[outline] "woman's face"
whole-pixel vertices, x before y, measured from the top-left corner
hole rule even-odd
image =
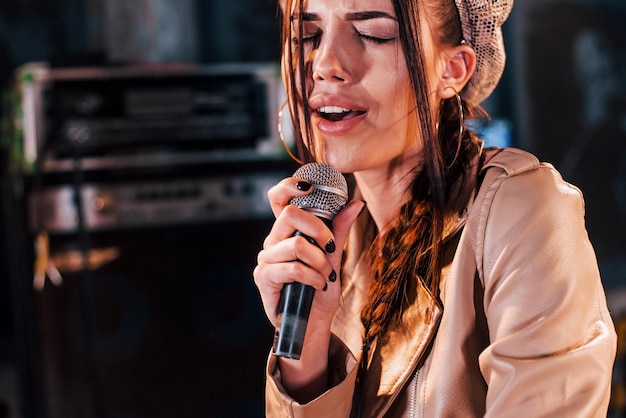
[[[307,82],[308,98],[315,145],[315,153],[319,158],[346,173],[379,168],[387,169],[410,160],[413,167],[422,148],[418,133],[413,93],[401,44],[397,19],[390,0],[309,0],[305,7],[302,36],[306,58],[311,69]],[[432,42],[426,33],[424,43],[427,63],[432,63]],[[427,69],[428,78],[432,79],[431,71]]]

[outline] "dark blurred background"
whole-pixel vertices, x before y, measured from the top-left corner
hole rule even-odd
[[[276,8],[273,0],[1,0],[0,5],[0,86],[2,90],[0,145],[0,417],[262,417],[263,364],[272,338],[251,279],[254,258],[272,221],[263,194],[269,184],[293,171],[276,138],[276,114],[282,101],[277,75],[279,47]],[[485,105],[493,120],[482,132],[489,144],[521,147],[554,164],[567,180],[580,187],[585,195],[588,232],[596,250],[612,313],[621,338],[626,322],[626,196],[626,10],[624,0],[527,0],[518,3],[504,30],[509,59],[501,84]],[[626,392],[620,343],[610,415],[626,417]],[[94,135],[87,141],[72,140],[70,132]],[[94,142],[96,128],[112,136]],[[86,201],[76,199],[79,189],[90,196]],[[34,131],[40,139],[25,145]],[[116,102],[126,113],[111,108]]]

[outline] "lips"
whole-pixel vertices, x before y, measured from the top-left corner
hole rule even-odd
[[[367,110],[356,102],[343,95],[333,94],[325,94],[321,93],[312,96],[309,100],[309,107],[312,111],[312,121],[314,125],[321,133],[332,136],[349,134],[355,130],[367,116]]]

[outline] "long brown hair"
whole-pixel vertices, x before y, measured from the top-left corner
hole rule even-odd
[[[411,281],[417,278],[437,297],[443,264],[443,246],[444,220],[450,209],[452,187],[466,180],[465,174],[477,146],[478,139],[465,128],[459,139],[459,123],[463,122],[456,96],[440,103],[438,123],[433,120],[423,57],[419,16],[426,9],[436,28],[435,41],[442,45],[459,45],[462,39],[460,21],[453,0],[391,0],[394,7],[400,30],[400,38],[406,61],[419,117],[419,130],[423,139],[423,167],[418,172],[416,160],[415,176],[410,186],[411,199],[400,208],[398,221],[388,232],[377,237],[370,248],[370,255],[373,278],[367,303],[362,312],[362,321],[365,327],[365,342],[377,337],[385,337],[391,328],[399,325]],[[304,162],[314,160],[310,114],[307,104],[306,78],[310,73],[302,44],[297,38],[302,28],[293,28],[292,13],[298,17],[303,11],[303,0],[286,0],[282,22],[283,68],[299,155]],[[480,107],[463,101],[464,117],[484,114]],[[300,25],[303,19],[295,19]]]

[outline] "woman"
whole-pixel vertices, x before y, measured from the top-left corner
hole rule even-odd
[[[541,164],[531,155],[519,150],[482,150],[481,141],[464,127],[464,118],[480,116],[479,103],[491,93],[501,74],[504,60],[500,27],[511,9],[511,0],[288,0],[280,4],[283,12],[283,73],[302,160],[323,162],[351,175],[354,198],[335,218],[331,229],[310,213],[288,204],[290,197],[309,194],[311,185],[299,178],[286,178],[267,193],[277,219],[259,254],[254,276],[269,320],[276,325],[278,300],[284,283],[299,281],[316,289],[300,360],[269,356],[266,416],[329,417],[599,416],[606,415],[616,340],[592,250],[584,227],[583,202],[578,190],[565,183],[550,164]],[[297,230],[314,239],[316,245],[293,233]]]

